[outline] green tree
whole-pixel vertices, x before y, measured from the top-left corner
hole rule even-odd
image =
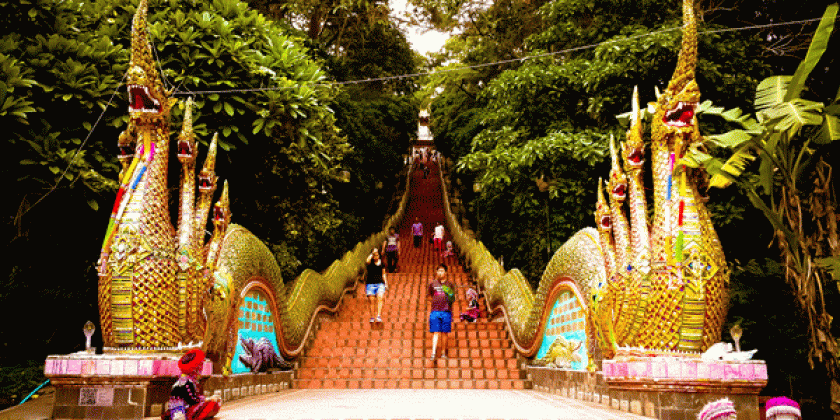
[[[622,139],[624,130],[613,116],[627,108],[633,85],[639,85],[644,97],[653,98],[653,86],[664,86],[673,71],[679,48],[680,11],[672,2],[656,1],[643,3],[605,0],[593,2],[554,2],[545,4],[538,13],[543,22],[535,26],[545,29],[525,39],[525,50],[516,52],[519,57],[531,55],[542,57],[488,67],[507,69],[494,76],[479,69],[435,75],[445,89],[432,103],[432,130],[445,149],[469,152],[460,157],[459,169],[483,184],[482,202],[472,206],[491,219],[480,225],[500,227],[498,220],[517,220],[542,232],[531,247],[555,249],[575,231],[592,224],[591,216],[597,179],[608,174],[607,140],[611,134]],[[731,98],[752,91],[760,78],[768,73],[767,66],[760,61],[761,51],[759,38],[739,33],[702,33],[699,40],[698,82],[706,98]],[[526,239],[496,232],[482,237],[494,253],[505,255],[506,262],[523,270],[532,281],[536,281],[547,261],[547,252],[527,253],[518,243]],[[480,116],[465,124],[452,124],[458,117],[443,114],[451,113],[455,104],[463,104],[462,113]],[[508,204],[510,198],[496,193],[506,189],[515,190],[520,197],[512,209]],[[549,180],[548,196],[541,194],[535,179]],[[548,204],[550,220],[546,222],[545,199]],[[464,134],[470,126],[469,139]]]

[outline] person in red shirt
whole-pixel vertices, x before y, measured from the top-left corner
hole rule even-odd
[[[454,286],[448,278],[446,264],[442,263],[437,268],[435,279],[429,283],[426,295],[432,299],[429,321],[430,329],[433,335],[431,361],[436,357],[437,344],[440,338],[441,346],[441,357],[446,359],[447,339],[447,335],[451,330],[452,317],[451,312],[451,305],[454,300]]]

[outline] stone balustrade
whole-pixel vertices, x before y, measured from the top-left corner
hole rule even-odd
[[[764,361],[727,362],[723,361],[703,361],[699,359],[667,358],[642,358],[628,361],[604,360],[601,372],[578,371],[530,365],[526,369],[535,389],[565,397],[598,403],[614,409],[659,419],[694,419],[706,403],[726,397],[733,401],[740,420],[760,420],[760,415],[758,394],[767,382],[767,369]]]

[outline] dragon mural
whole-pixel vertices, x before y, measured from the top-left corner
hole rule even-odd
[[[694,112],[701,96],[695,78],[697,39],[693,0],[682,0],[683,33],[677,66],[667,87],[649,107],[653,116],[651,127],[651,155],[654,186],[652,220],[648,220],[648,204],[645,197],[642,172],[645,158],[645,146],[638,92],[634,90],[632,122],[622,145],[610,144],[612,165],[606,185],[606,199],[603,180],[598,182],[595,213],[596,229],[586,228],[576,234],[557,250],[543,273],[538,289],[534,293],[518,269],[505,272],[483,245],[462,230],[451,212],[447,211],[447,222],[455,240],[464,252],[485,291],[490,309],[504,313],[518,352],[530,358],[540,349],[552,305],[562,293],[574,293],[585,313],[586,346],[592,370],[592,360],[619,357],[623,354],[672,354],[697,355],[720,339],[725,312],[724,288],[730,278],[722,248],[698,188],[700,177],[680,162],[683,155],[701,140]],[[445,194],[445,210],[450,204]]]
[[[256,340],[248,338],[240,338],[243,350],[243,354],[239,356],[240,361],[252,372],[266,372],[272,369],[289,370],[293,368],[292,364],[284,360],[281,356],[277,354],[273,345],[268,338],[263,338]]]
[[[364,258],[386,235],[385,230],[373,235],[327,269],[323,274],[308,269],[290,284],[284,284],[274,256],[265,244],[245,228],[231,223],[229,188],[225,182],[220,199],[212,208],[213,234],[205,241],[205,232],[218,179],[215,173],[217,137],[212,140],[203,166],[196,180],[197,143],[192,128],[192,100],[186,102],[182,128],[177,140],[177,156],[180,164],[179,207],[177,229],[171,222],[169,209],[168,166],[171,110],[178,101],[163,87],[147,36],[147,0],[140,0],[133,21],[131,36],[131,59],[127,76],[130,118],[128,126],[119,136],[120,185],[98,261],[98,300],[104,344],[108,352],[178,351],[184,346],[201,347],[214,362],[214,371],[229,373],[236,346],[244,330],[274,335],[280,354],[294,358],[300,353],[318,311],[336,311],[344,293],[352,288],[364,267]],[[237,316],[247,308],[253,310],[252,296],[259,296],[259,319],[241,319]],[[386,228],[400,222],[408,197],[407,189],[397,211],[385,224]],[[255,364],[284,367],[279,358],[261,359],[264,355],[250,354]]]
[[[576,353],[582,346],[583,342],[570,342],[560,335],[552,342],[545,355],[540,360],[540,362],[544,363],[548,366],[564,368],[571,368],[573,362],[581,363],[581,357]]]

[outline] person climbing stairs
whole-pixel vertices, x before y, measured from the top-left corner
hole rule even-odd
[[[466,291],[472,286],[470,275],[455,257],[441,257],[441,253],[435,250],[430,240],[436,223],[445,221],[438,165],[428,160],[429,176],[424,179],[422,168],[415,170],[411,177],[411,195],[402,223],[398,228],[400,239],[400,258],[397,272],[387,274],[389,287],[386,293],[381,322],[371,323],[364,281],[357,283],[355,291],[345,297],[337,315],[321,324],[308,351],[302,359],[293,384],[294,388],[317,388],[356,389],[366,388],[447,389],[531,389],[530,381],[526,380],[504,322],[493,322],[487,319],[487,311],[483,299],[479,299],[479,308],[483,316],[473,323],[458,321],[458,315],[467,309]],[[447,357],[431,360],[432,338],[428,324],[431,300],[427,295],[427,287],[441,261],[447,263],[449,279],[456,285],[456,299],[452,304],[453,324],[448,339]],[[418,219],[423,225],[423,239],[419,248],[412,246],[411,226]]]

